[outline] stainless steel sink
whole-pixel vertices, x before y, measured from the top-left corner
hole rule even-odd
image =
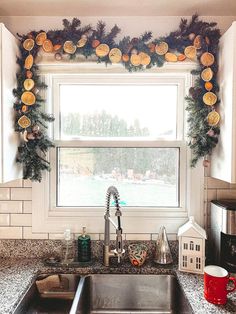
[[[70,314],[128,314],[135,313],[140,314],[144,313],[157,314],[185,314],[193,313],[191,308],[175,276],[173,275],[144,275],[102,274],[94,274],[84,278],[80,281]]]
[[[45,289],[39,293],[35,281],[29,288],[15,309],[14,314],[69,314],[76,292],[80,278],[79,274],[56,274],[59,279],[59,286],[53,288],[45,285]],[[48,275],[41,275],[35,280],[43,280],[50,277],[55,275]]]

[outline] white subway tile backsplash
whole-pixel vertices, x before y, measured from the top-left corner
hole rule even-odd
[[[22,213],[22,201],[0,201],[0,213]]]
[[[0,200],[10,200],[10,188],[0,188]]]
[[[116,240],[116,234],[115,233],[111,233],[110,236],[110,240]],[[104,233],[101,233],[99,236],[99,240],[103,241],[104,239]],[[125,235],[123,235],[123,239],[125,239]]]
[[[218,189],[217,192],[217,199],[236,199],[236,190],[226,190]]]
[[[177,234],[175,234],[169,233],[171,234],[167,234],[168,240],[174,241],[178,239]],[[156,241],[157,241],[158,237],[158,234],[151,234],[151,240]]]
[[[32,193],[31,188],[32,184],[30,180],[24,180],[20,179],[3,184],[0,184],[0,239],[22,239],[22,237],[25,239],[63,239],[64,237],[63,233],[36,233],[32,232]],[[205,191],[208,202],[207,207],[208,209],[206,213],[208,222],[209,221],[210,211],[210,201],[214,199],[227,198],[232,198],[236,199],[236,184],[232,184],[209,177],[206,177],[207,188]],[[133,233],[131,234],[124,234],[123,238],[127,240],[152,240],[156,241],[159,233],[149,234],[139,234]],[[104,240],[104,233],[96,234],[90,233],[91,239],[94,240]],[[168,234],[168,240],[176,240],[177,238],[176,234]],[[113,232],[111,235],[111,240],[115,240],[117,235]],[[73,237],[76,240],[79,234],[77,232]]]
[[[32,215],[30,214],[11,214],[11,225],[14,226],[32,226]]]
[[[22,239],[22,227],[0,227],[0,239]]]
[[[126,233],[126,240],[151,240],[151,234],[134,234]]]
[[[227,182],[220,180],[210,177],[208,177],[207,180],[207,184],[209,189],[228,189],[230,188],[230,184]]]
[[[207,200],[209,201],[213,200],[217,198],[217,190],[215,189],[207,189],[209,190],[205,190],[205,194],[207,194]]]
[[[23,201],[23,212],[26,213],[32,213],[32,201]]]
[[[64,240],[64,234],[62,233],[50,233],[49,235],[49,239],[52,240]],[[72,239],[74,239],[74,234],[72,234]]]
[[[32,200],[32,189],[30,188],[12,188],[11,191],[11,200]]]
[[[10,222],[10,218],[9,214],[0,214],[0,226],[9,226]]]
[[[23,239],[48,239],[48,233],[33,233],[32,231],[32,227],[23,227]]]
[[[6,183],[0,184],[0,187],[22,187],[23,185],[22,181],[23,181],[22,179],[18,179],[18,180],[11,181]]]
[[[26,187],[32,187],[32,182],[29,180],[23,180],[23,186]]]
[[[99,234],[89,233],[89,235],[92,241],[93,240],[99,240]],[[75,235],[74,233],[74,238],[76,241],[81,234],[77,233]]]

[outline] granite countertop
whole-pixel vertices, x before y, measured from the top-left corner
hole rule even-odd
[[[174,266],[166,266],[164,267],[158,266],[150,261],[147,261],[144,266],[137,268],[133,266],[129,263],[125,262],[119,267],[112,266],[108,268],[103,266],[99,261],[93,263],[93,265],[88,267],[73,268],[67,267],[55,267],[45,266],[41,259],[21,259],[17,258],[11,259],[2,258],[0,261],[0,314],[12,314],[18,303],[30,285],[35,279],[38,274],[43,273],[78,273],[82,274],[97,273],[127,273],[158,274],[163,273],[176,274],[179,281],[185,293],[194,312],[194,313],[205,314],[236,313],[236,293],[228,294],[228,302],[226,306],[216,306],[207,302],[204,298],[203,293],[203,276],[179,272]]]

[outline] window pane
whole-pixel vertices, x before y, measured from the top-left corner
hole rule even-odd
[[[177,207],[179,203],[178,189],[179,181],[179,148],[57,148],[59,170],[58,179],[58,193],[57,206],[104,206],[107,188],[112,185],[117,186],[121,199],[121,206],[148,206]]]
[[[61,128],[60,133],[61,139],[69,139],[83,136],[98,137],[144,137],[168,138],[176,139],[176,123],[177,101],[178,85],[114,85],[84,85],[80,84],[68,85],[62,84],[60,87],[60,122]]]

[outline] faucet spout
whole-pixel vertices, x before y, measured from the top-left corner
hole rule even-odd
[[[117,256],[119,264],[120,262],[121,257],[124,253],[122,237],[121,219],[122,213],[120,209],[119,200],[119,193],[116,187],[112,186],[110,186],[107,191],[106,198],[106,210],[104,216],[105,221],[104,242],[104,264],[105,266],[109,266],[109,261],[110,257],[115,256]],[[116,231],[116,249],[114,250],[110,250],[110,223],[115,227]],[[117,218],[117,224],[115,224],[113,220],[110,217],[110,201],[112,195],[115,203],[116,210],[115,215]]]

